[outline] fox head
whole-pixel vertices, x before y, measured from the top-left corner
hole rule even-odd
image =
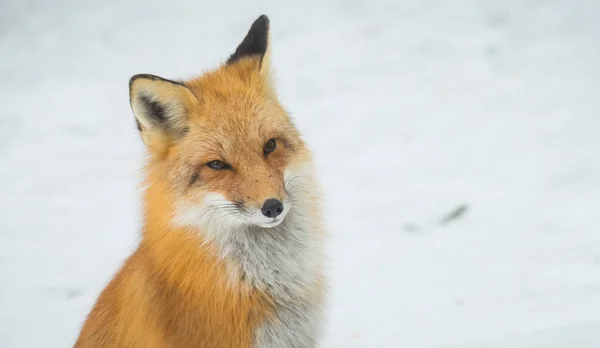
[[[146,166],[149,186],[160,186],[163,197],[150,198],[171,202],[173,221],[178,224],[208,227],[212,223],[222,225],[246,225],[263,228],[275,227],[282,223],[293,206],[296,196],[302,191],[299,184],[306,175],[305,166],[311,162],[311,154],[279,101],[271,84],[269,73],[269,19],[263,15],[256,20],[233,54],[218,68],[188,81],[173,81],[152,75],[140,74],[132,77],[129,84],[131,105],[140,133],[150,155]]]

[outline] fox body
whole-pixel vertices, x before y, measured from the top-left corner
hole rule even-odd
[[[136,75],[130,79],[130,99],[133,112],[148,154],[143,205],[144,225],[139,246],[100,295],[84,324],[74,347],[194,347],[219,348],[316,347],[320,331],[325,291],[321,245],[323,234],[319,204],[318,185],[314,178],[311,153],[276,96],[269,74],[269,19],[263,15],[256,20],[240,45],[221,67],[185,82],[175,82],[151,75]]]

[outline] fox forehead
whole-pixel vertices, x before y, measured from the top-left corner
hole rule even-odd
[[[293,148],[297,141],[298,136],[285,111],[277,101],[275,96],[269,94],[268,87],[264,85],[263,79],[250,70],[245,70],[243,66],[227,67],[206,74],[185,84],[198,98],[197,107],[189,111],[189,124],[188,141],[197,143],[199,151],[226,154],[233,151],[241,153],[261,151],[265,142],[272,138],[279,138],[281,144]]]
[[[197,154],[218,159],[234,160],[232,157],[252,158],[258,156],[263,156],[264,145],[270,139],[276,139],[278,144],[292,150],[296,147],[297,141],[293,133],[285,123],[285,120],[278,122],[275,117],[269,116],[272,112],[260,110],[256,113],[250,112],[225,112],[221,115],[215,113],[207,116],[208,120],[190,121],[189,131],[182,143],[188,148],[195,147]],[[224,106],[223,111],[229,109]]]
[[[267,106],[273,103],[274,96],[268,94],[269,89],[259,72],[253,69],[250,61],[245,64],[239,63],[234,66],[224,66],[214,71],[209,72],[184,84],[192,91],[198,100],[198,110],[191,110],[190,118],[198,120],[215,120],[215,117],[240,122],[249,117],[254,116]]]

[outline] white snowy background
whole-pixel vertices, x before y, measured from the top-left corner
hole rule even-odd
[[[600,0],[536,0],[242,1],[2,0],[0,7],[0,348],[67,347],[73,344],[81,324],[99,292],[137,243],[140,223],[138,182],[143,150],[128,103],[127,79],[135,73],[151,73],[170,78],[187,78],[218,65],[232,52],[256,17],[264,12],[271,17],[273,58],[281,97],[315,152],[326,196],[331,282],[328,328],[322,347],[507,348],[600,348]],[[468,209],[447,223],[440,221],[463,205]]]

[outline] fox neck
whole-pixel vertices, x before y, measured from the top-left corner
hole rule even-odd
[[[269,229],[249,225],[221,226],[217,222],[208,226],[178,226],[172,222],[176,206],[169,196],[167,187],[159,183],[154,183],[146,188],[145,201],[145,224],[142,243],[148,245],[158,263],[159,268],[172,279],[184,279],[191,287],[196,276],[211,274],[212,281],[222,282],[229,287],[253,289],[265,292],[275,299],[284,300],[295,292],[310,286],[319,271],[320,252],[317,219],[312,211],[317,205],[311,194],[312,190],[299,190],[293,201],[291,210],[280,225]],[[213,264],[212,272],[207,272],[207,264]]]
[[[246,282],[254,288],[268,293],[275,298],[285,299],[292,295],[295,291],[307,286],[307,278],[313,278],[317,269],[315,261],[317,249],[316,240],[301,203],[296,201],[283,222],[278,226],[268,229],[251,226],[245,226],[219,230],[212,242],[226,263],[232,281],[239,280]]]

